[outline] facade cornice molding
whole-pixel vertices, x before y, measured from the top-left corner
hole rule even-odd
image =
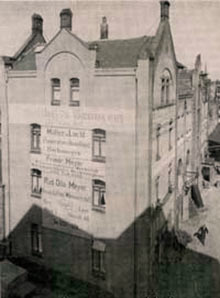
[[[136,69],[138,68],[116,68],[114,69],[110,68],[108,69],[102,68],[98,69],[95,69],[94,75],[97,76],[135,76],[136,74]]]
[[[27,71],[19,71],[15,70],[17,71],[10,70],[9,72],[8,70],[8,78],[22,78],[29,77],[34,78],[32,77],[37,77],[37,71],[33,70],[35,71],[31,70]]]

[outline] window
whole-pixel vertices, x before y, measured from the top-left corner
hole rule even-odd
[[[161,127],[160,123],[157,127],[156,132],[156,160],[159,160],[160,158],[160,133]]]
[[[36,255],[40,256],[42,253],[42,237],[40,229],[38,224],[31,224],[31,241],[32,255]]]
[[[101,209],[104,209],[106,205],[105,198],[106,189],[105,182],[104,182],[100,180],[95,179],[94,181],[93,179],[93,207]]]
[[[80,82],[78,78],[73,78],[71,79],[70,80],[70,106],[79,106],[80,104],[79,91],[80,93]]]
[[[93,159],[94,161],[105,162],[105,153],[106,137],[106,133],[104,130],[100,129],[94,129],[93,132]]]
[[[172,150],[172,134],[173,126],[172,128],[173,122],[172,118],[169,123],[169,150]]]
[[[41,130],[41,126],[37,124],[31,124],[31,152],[38,153],[40,153],[40,142]]]
[[[92,268],[94,275],[101,277],[104,277],[105,271],[105,243],[101,242],[102,241],[95,240],[94,242],[93,240],[92,253]]]
[[[168,104],[170,101],[170,93],[171,79],[170,72],[167,70],[165,70],[161,78],[161,105]]]
[[[32,169],[31,172],[31,186],[32,196],[40,198],[41,196],[42,189],[41,184],[41,171],[37,169]]]
[[[159,184],[160,176],[157,176],[155,182],[155,187],[156,201],[159,202],[160,201],[159,192]]]
[[[189,166],[190,162],[190,150],[187,150],[186,157],[186,166]]]
[[[163,105],[165,101],[165,78],[162,78],[161,83],[161,104]]]
[[[177,188],[178,190],[181,189],[182,186],[180,177],[182,174],[182,159],[180,159],[178,160],[177,173]]]
[[[52,96],[51,103],[53,105],[60,105],[61,100],[60,95],[60,79],[56,78],[53,78],[51,81]]]
[[[178,164],[177,170],[177,174],[178,176],[182,175],[182,159],[179,159]]]
[[[171,178],[172,172],[172,164],[169,164],[168,171],[168,192],[171,193],[172,193],[172,182]]]

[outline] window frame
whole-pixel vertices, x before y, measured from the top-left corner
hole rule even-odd
[[[106,183],[104,181],[97,179],[93,179],[92,182],[92,205],[94,210],[105,211],[106,205]],[[98,193],[98,204],[96,204],[95,195],[96,197],[97,191]],[[104,204],[102,201],[104,198]]]
[[[42,174],[41,170],[34,168],[32,168],[31,171],[31,196],[38,198],[41,198],[42,190],[41,182]],[[36,179],[37,185],[37,189],[35,190],[34,184],[34,179]]]
[[[97,129],[93,129],[92,134],[92,160],[98,162],[104,162],[106,161],[106,157],[103,153],[103,151],[106,152],[103,149],[103,147],[106,147],[106,131],[102,129],[96,128]],[[98,143],[99,153],[97,156],[95,153],[96,143]]]
[[[70,96],[69,105],[73,107],[79,107],[80,105],[80,79],[76,77],[72,77],[74,78],[70,78],[69,82],[70,86]],[[74,100],[73,95],[73,93],[78,93],[78,98],[79,98],[78,100]]]
[[[52,78],[51,81],[51,105],[55,106],[59,106],[61,105],[61,80],[58,78]],[[55,92],[59,92],[59,96],[60,98],[58,99],[55,98]]]
[[[29,150],[33,153],[40,153],[41,151],[41,125],[34,123],[29,126],[31,126],[30,130],[31,128],[31,150]],[[36,146],[34,145],[35,143],[34,138],[36,138]]]

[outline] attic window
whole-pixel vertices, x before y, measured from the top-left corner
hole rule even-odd
[[[60,88],[60,79],[56,78],[52,78],[54,79],[51,79],[51,92],[52,90],[51,103],[53,105],[60,105],[61,101],[60,92],[61,91]]]

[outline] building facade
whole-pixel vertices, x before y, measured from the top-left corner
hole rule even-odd
[[[43,35],[43,18],[35,14],[32,18],[32,31],[30,37],[14,56],[1,58],[1,74],[2,148],[3,155],[2,168],[5,199],[4,210],[5,215],[4,238],[9,239],[9,254],[17,258],[23,258],[75,278],[94,284],[118,297],[145,297],[150,286],[149,277],[152,273],[153,258],[160,258],[160,253],[155,255],[155,247],[164,229],[177,228],[186,208],[182,199],[186,172],[198,172],[199,161],[196,156],[205,145],[207,113],[206,102],[199,97],[200,75],[199,57],[194,71],[187,73],[192,78],[191,87],[195,86],[194,93],[177,97],[178,69],[169,21],[169,1],[161,1],[160,23],[155,35],[122,40],[109,40],[107,18],[102,19],[100,41],[84,42],[72,32],[72,12],[68,8],[60,12],[60,30],[47,44]]]

